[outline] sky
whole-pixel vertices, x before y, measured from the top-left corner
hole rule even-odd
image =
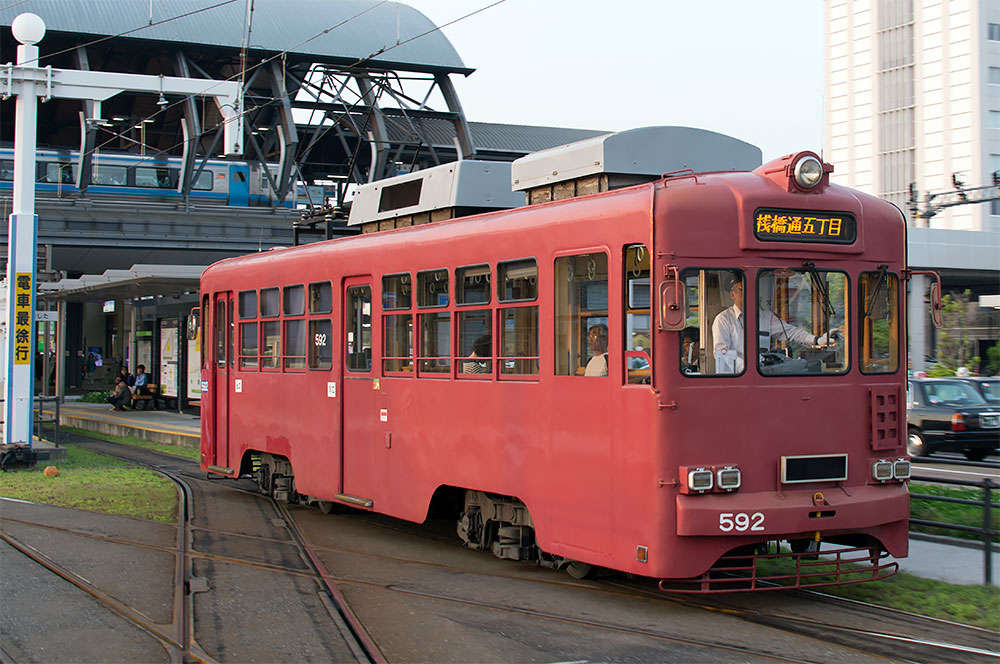
[[[469,77],[452,76],[467,118],[472,121],[557,126],[614,131],[649,125],[675,125],[697,127],[730,135],[761,147],[765,161],[803,149],[823,149],[823,0],[509,0],[443,29],[467,67],[478,70]],[[488,4],[493,0],[401,0],[440,25]]]

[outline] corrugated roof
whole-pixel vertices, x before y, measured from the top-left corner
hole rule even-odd
[[[433,70],[469,72],[454,48],[441,31],[434,31],[409,43],[393,45],[433,29],[435,25],[417,9],[397,2],[377,3],[373,0],[255,0],[250,47],[259,51],[276,52],[287,50],[294,54],[348,62],[390,49],[370,60],[400,69]],[[50,31],[106,36],[142,28],[126,38],[237,48],[241,48],[245,27],[246,3],[241,0],[187,17],[150,26],[150,0],[33,0],[0,10],[0,25],[8,27],[18,14],[29,11],[41,17]],[[213,4],[212,0],[152,0],[152,19],[153,23],[202,9]],[[304,44],[299,43],[332,26],[338,27]],[[40,45],[42,56],[45,52],[44,39]]]

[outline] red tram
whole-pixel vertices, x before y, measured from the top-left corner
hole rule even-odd
[[[885,557],[907,555],[909,461],[905,457],[904,352],[905,222],[898,209],[880,199],[829,183],[830,166],[805,151],[744,172],[671,173],[648,182],[589,195],[226,260],[210,266],[202,276],[202,469],[221,476],[253,476],[275,498],[319,503],[325,510],[338,503],[421,523],[433,507],[452,507],[463,542],[505,558],[537,560],[581,575],[593,565],[666,580],[694,579],[696,592],[732,588],[718,568],[748,568],[756,590],[763,575],[757,565],[767,543],[788,542],[798,563],[791,582],[801,586],[821,583],[805,571],[818,543],[841,548],[836,582],[881,578],[895,572]]]

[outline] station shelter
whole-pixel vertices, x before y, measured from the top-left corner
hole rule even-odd
[[[144,365],[150,383],[157,386],[158,402],[163,406],[178,410],[200,406],[200,327],[197,323],[198,289],[203,266],[179,265],[134,265],[128,270],[107,270],[101,274],[40,284],[37,309],[43,313],[39,318],[53,318],[53,323],[39,322],[39,354],[36,358],[36,394],[54,394],[58,396],[110,390],[122,366],[133,374],[139,365]]]

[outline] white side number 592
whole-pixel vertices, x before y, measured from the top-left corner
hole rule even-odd
[[[761,531],[765,530],[764,525],[765,515],[761,512],[755,512],[751,514],[743,513],[720,513],[719,518],[719,529],[723,532],[729,532],[735,530],[741,532],[748,531]]]

